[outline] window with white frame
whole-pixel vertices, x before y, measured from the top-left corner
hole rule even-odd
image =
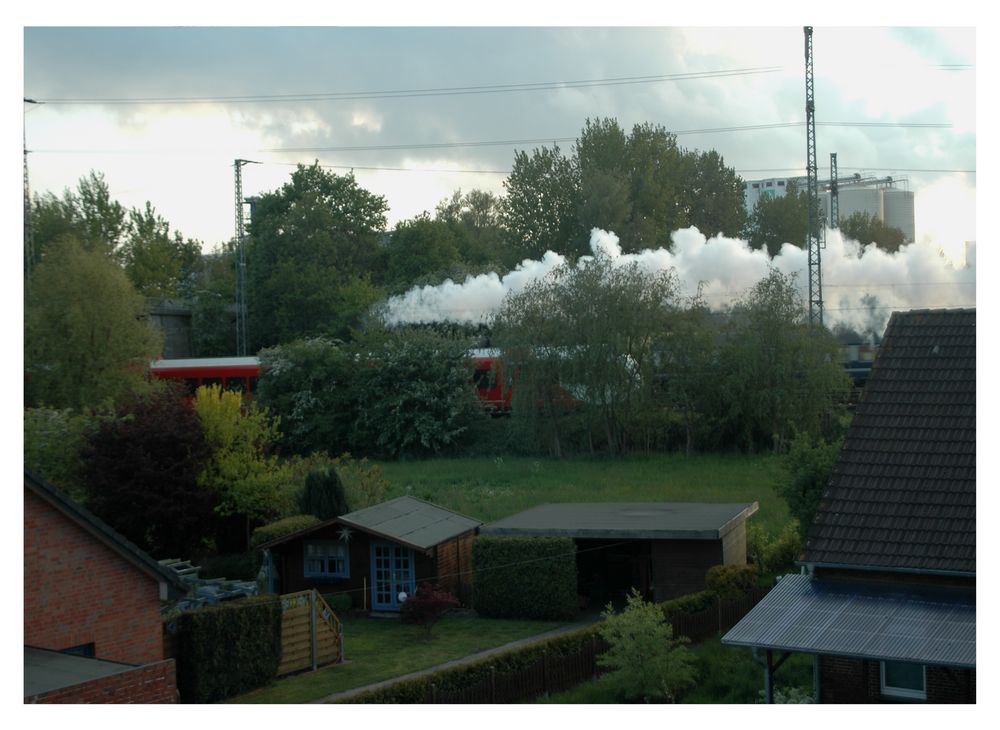
[[[349,577],[349,558],[348,543],[329,539],[328,541],[312,541],[304,543],[304,576],[318,578],[344,578]]]
[[[926,667],[922,664],[894,661],[882,661],[881,666],[881,692],[884,696],[914,700],[926,700]]]

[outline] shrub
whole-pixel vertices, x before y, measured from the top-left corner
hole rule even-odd
[[[756,586],[758,576],[756,566],[750,565],[715,565],[708,570],[705,578],[707,587],[721,598],[736,598],[747,594]]]
[[[425,582],[418,587],[415,593],[407,597],[400,610],[400,618],[402,623],[416,624],[424,627],[427,639],[430,640],[433,627],[445,614],[449,609],[459,607],[459,601],[448,592],[444,591],[429,583]]]
[[[473,567],[476,578],[474,589],[474,609],[483,616],[563,620],[575,617],[578,607],[575,543],[569,537],[505,537],[479,536],[473,544]]]
[[[802,540],[798,521],[794,519],[785,525],[777,536],[773,537],[761,528],[755,525],[750,527],[747,536],[747,545],[748,557],[757,567],[760,574],[765,575],[784,571],[793,567],[801,551]]]
[[[250,581],[255,580],[259,567],[259,560],[257,555],[253,552],[214,556],[201,560],[199,578],[224,578],[232,580],[239,580]]]
[[[711,591],[707,590],[696,593],[689,594],[660,603],[659,607],[666,620],[670,621],[677,616],[683,614],[694,614],[705,610],[714,605],[717,596]]]
[[[334,613],[341,616],[350,612],[353,606],[350,593],[331,593],[327,594],[322,594],[323,599]]]
[[[335,468],[325,467],[310,473],[306,478],[300,504],[302,513],[315,516],[321,520],[326,520],[345,514],[349,511],[344,487]]]
[[[612,686],[619,698],[628,701],[641,700],[647,702],[658,700],[674,701],[683,690],[694,683],[696,675],[695,658],[684,645],[686,638],[674,639],[671,624],[666,621],[660,608],[654,604],[643,601],[638,591],[633,588],[627,597],[627,605],[621,613],[615,614],[610,603],[602,615],[604,620],[599,632],[609,646],[608,650],[597,658],[598,665],[610,668],[610,672],[600,680]]]
[[[348,506],[351,512],[383,502],[389,487],[389,483],[382,475],[380,467],[376,464],[369,463],[368,458],[356,459],[346,452],[331,461],[337,471],[344,487]]]
[[[182,701],[189,703],[215,702],[269,684],[276,676],[281,656],[281,603],[275,596],[239,599],[184,613],[176,619],[177,635],[177,681]]]
[[[285,536],[319,523],[320,519],[312,515],[295,515],[255,529],[251,539],[251,547],[255,549],[266,542]]]

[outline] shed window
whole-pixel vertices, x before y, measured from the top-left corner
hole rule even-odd
[[[349,577],[349,553],[347,543],[333,540],[327,541],[312,541],[304,544],[304,576],[318,578],[344,578]]]
[[[915,700],[926,700],[926,666],[919,664],[894,661],[882,661],[881,666],[881,692],[884,696]]]

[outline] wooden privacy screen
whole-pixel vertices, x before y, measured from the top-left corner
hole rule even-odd
[[[278,671],[278,676],[308,669],[313,670],[322,665],[341,661],[343,657],[343,642],[341,622],[321,596],[314,589],[281,596],[282,608],[282,656]]]

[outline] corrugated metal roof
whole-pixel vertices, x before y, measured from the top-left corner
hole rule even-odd
[[[803,550],[805,563],[876,569],[976,574],[976,310],[923,310],[894,312]]]
[[[975,668],[976,618],[975,591],[970,589],[916,588],[867,583],[814,580],[806,575],[788,575],[721,640],[723,644],[814,654],[825,654],[879,660],[905,661],[931,665]]]
[[[631,502],[627,503],[561,503],[539,505],[481,528],[482,535],[513,536],[567,536],[575,538],[656,539],[719,539],[739,523],[758,511],[758,503],[719,504],[671,502]]]
[[[427,549],[481,526],[482,522],[409,496],[404,496],[342,516],[337,521],[422,549]]]

